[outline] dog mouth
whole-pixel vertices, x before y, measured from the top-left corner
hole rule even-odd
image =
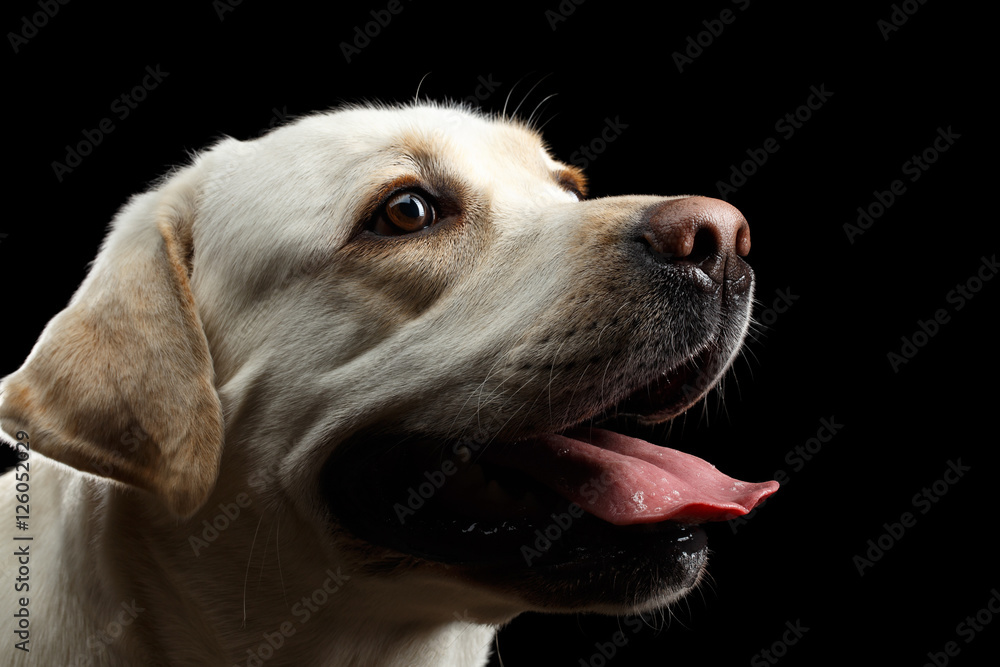
[[[714,383],[719,361],[707,350],[681,366],[648,382],[587,422],[559,432],[535,434],[501,441],[486,433],[449,441],[438,437],[387,431],[363,433],[340,445],[324,468],[322,488],[333,516],[342,528],[369,544],[438,563],[510,568],[541,568],[592,567],[595,562],[639,551],[677,559],[696,543],[703,560],[704,540],[698,537],[698,524],[727,520],[746,514],[779,488],[776,482],[750,483],[727,476],[701,458],[592,425],[603,418],[629,415],[644,423],[663,421],[685,410]]]

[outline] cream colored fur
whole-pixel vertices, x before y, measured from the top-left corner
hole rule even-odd
[[[619,303],[599,290],[611,279],[593,258],[658,197],[621,197],[581,202],[551,176],[565,167],[552,158],[537,135],[520,125],[445,106],[422,104],[401,108],[356,107],[310,116],[252,141],[223,140],[131,202],[118,214],[93,267],[70,304],[49,323],[25,364],[0,384],[0,425],[11,444],[23,430],[30,442],[30,592],[14,593],[12,558],[0,558],[0,607],[9,621],[21,596],[28,598],[31,622],[30,653],[5,647],[4,665],[249,665],[256,654],[263,665],[484,665],[497,627],[530,607],[516,591],[489,590],[455,576],[444,566],[402,564],[384,576],[367,569],[366,559],[388,558],[380,550],[366,549],[328,520],[318,493],[318,470],[341,441],[372,424],[391,422],[404,429],[459,437],[489,419],[500,429],[563,428],[586,416],[589,404],[547,373],[526,374],[523,361],[545,358],[544,336],[574,323],[583,300],[612,313]],[[356,223],[378,189],[399,176],[427,177],[429,172],[459,181],[471,204],[446,253],[425,236],[388,247],[357,244]],[[0,483],[0,515],[12,523],[15,511],[13,472]],[[581,349],[582,368],[593,352]]]

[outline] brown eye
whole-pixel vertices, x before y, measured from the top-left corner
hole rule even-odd
[[[401,192],[392,196],[385,205],[383,214],[376,223],[375,231],[382,234],[405,234],[419,231],[433,224],[435,220],[434,210],[430,203],[422,196],[414,192]]]

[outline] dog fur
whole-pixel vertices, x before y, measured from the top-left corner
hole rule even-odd
[[[398,107],[358,106],[312,115],[251,141],[222,140],[127,204],[116,217],[89,274],[66,308],[50,321],[23,366],[0,384],[0,424],[6,439],[31,451],[21,470],[30,485],[31,589],[0,586],[3,610],[30,607],[30,652],[8,651],[14,665],[251,665],[255,655],[262,665],[484,665],[496,628],[526,610],[624,613],[662,607],[686,592],[653,584],[630,600],[614,601],[560,593],[568,584],[533,575],[500,582],[365,542],[340,526],[322,498],[320,472],[338,446],[379,426],[454,440],[485,428],[491,441],[559,431],[592,417],[627,392],[626,379],[644,364],[677,365],[715,336],[725,354],[698,399],[729,365],[746,332],[751,295],[732,317],[675,305],[630,271],[625,246],[649,209],[671,198],[630,195],[582,201],[583,174],[553,158],[537,132],[522,123],[443,104],[421,103]],[[444,203],[436,226],[411,235],[377,236],[364,226],[390,191],[410,186],[425,188]],[[14,470],[3,477],[2,515],[15,517]],[[14,578],[6,557],[3,580]]]

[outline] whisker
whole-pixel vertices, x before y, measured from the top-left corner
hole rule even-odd
[[[282,595],[286,605],[286,608],[290,608],[286,594],[286,587],[283,579],[283,575],[280,560],[280,533],[281,517],[276,517],[276,554],[280,586],[281,584]]]
[[[517,86],[523,81],[524,77],[523,76],[515,82],[509,91],[505,99],[504,105],[501,114],[501,118],[507,119],[507,115],[506,111],[511,96]]]
[[[414,103],[419,103],[419,97],[420,89],[425,79],[429,76],[431,72],[429,71],[424,74],[418,83],[417,89],[414,98]]]
[[[251,545],[245,577],[243,592],[243,615],[241,627],[246,627],[246,601],[247,585],[252,557],[255,544],[260,525],[264,517],[263,512],[257,525]]]
[[[266,562],[266,558],[270,541],[271,529],[273,527],[273,523],[268,529],[267,538],[265,543],[264,552],[261,563],[259,573],[257,590],[259,591],[261,583],[263,579],[264,570]]]
[[[542,132],[547,124],[553,120],[559,115],[558,112],[557,112],[547,120],[539,127],[538,127],[536,131],[540,133]]]
[[[557,93],[553,93],[544,98],[538,103],[526,122],[529,127],[534,127],[533,122],[535,115],[539,110],[542,105],[543,105],[549,100],[557,95]]]
[[[512,113],[512,116],[516,116],[520,108],[527,99],[536,88],[551,74],[546,74],[535,84],[531,87],[522,100],[514,110]]]

